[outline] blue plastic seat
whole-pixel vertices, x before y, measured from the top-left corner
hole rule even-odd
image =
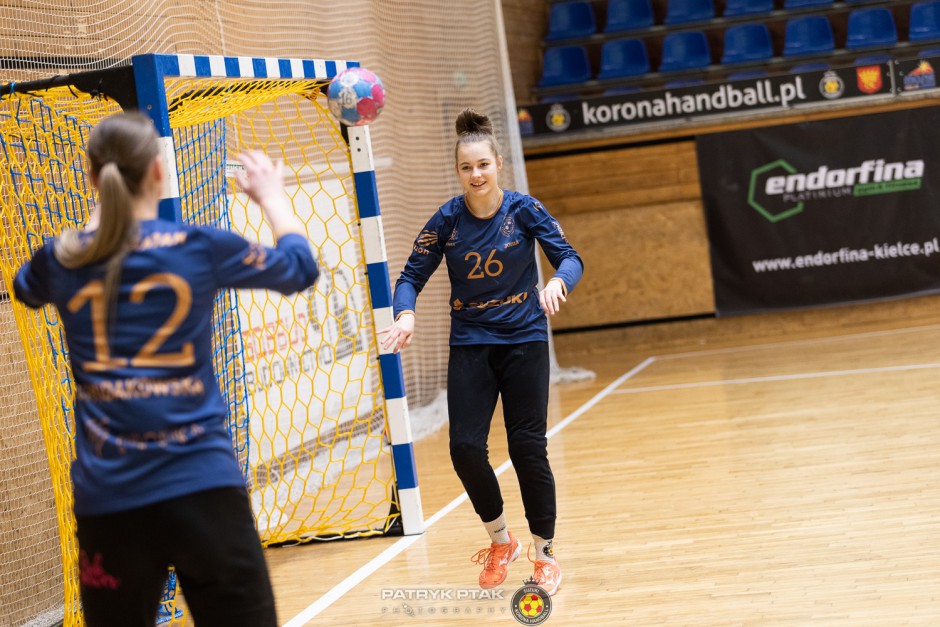
[[[856,58],[853,62],[855,66],[880,65],[891,62],[893,58],[889,55],[883,54],[873,55],[860,57]]]
[[[911,6],[909,21],[909,42],[921,42],[932,41],[940,39],[940,0],[929,0],[929,1],[917,3]]]
[[[940,57],[940,48],[932,48],[934,49],[923,50],[918,52],[918,58],[933,57]]]
[[[581,96],[577,94],[558,94],[541,97],[538,101],[542,104],[545,104],[577,100],[581,100]]]
[[[650,0],[608,0],[607,7],[607,19],[605,27],[605,33],[612,33],[647,28],[653,25],[654,17]]]
[[[711,51],[705,33],[700,31],[686,31],[667,34],[663,40],[662,47],[662,58],[659,68],[659,72],[669,72],[693,69],[704,68],[711,64]]]
[[[730,64],[765,61],[773,58],[773,48],[769,30],[764,23],[747,23],[727,28],[724,35],[724,52],[721,60],[721,64]]]
[[[792,67],[789,71],[793,74],[821,71],[826,71],[830,69],[830,64],[823,62],[815,62],[811,63],[801,64]]]
[[[581,83],[592,79],[591,68],[586,49],[582,46],[559,46],[546,49],[543,56],[543,66],[542,77],[539,83],[539,87],[545,87]]]
[[[552,3],[549,18],[549,25],[548,32],[545,37],[545,41],[551,41],[590,36],[596,32],[596,23],[593,6],[589,1],[578,0],[573,2]]]
[[[737,80],[755,79],[764,78],[769,76],[768,72],[761,70],[751,70],[749,71],[736,72],[728,75],[727,79],[732,81]]]
[[[695,78],[688,78],[684,79],[680,79],[672,81],[665,83],[664,88],[668,89],[686,87],[699,85],[703,85],[705,82],[704,80]]]
[[[774,9],[774,0],[727,0],[723,16],[730,17],[745,15],[751,15],[771,13]]]
[[[602,96],[624,95],[629,94],[638,93],[642,91],[639,87],[631,86],[622,86],[605,90],[602,94]]]
[[[650,63],[644,42],[639,39],[622,39],[606,42],[602,48],[600,70],[597,76],[598,79],[608,79],[641,75],[650,72]]]
[[[889,9],[880,7],[853,10],[848,16],[846,49],[855,50],[865,48],[894,46],[897,42],[897,33],[892,13]]]
[[[714,4],[713,0],[668,0],[667,5],[667,11],[664,23],[668,25],[682,24],[692,22],[710,20],[715,16]]]
[[[787,21],[785,28],[785,40],[783,52],[783,57],[831,53],[835,48],[834,38],[831,25],[827,17],[814,15],[794,18]]]
[[[785,0],[784,5],[784,9],[788,10],[793,9],[797,9],[826,6],[833,4],[833,0]]]

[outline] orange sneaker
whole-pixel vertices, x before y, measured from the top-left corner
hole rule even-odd
[[[508,573],[508,565],[517,559],[521,552],[520,542],[509,532],[510,541],[508,544],[500,544],[492,543],[490,548],[480,549],[471,559],[472,563],[483,564],[484,568],[479,577],[479,584],[482,589],[489,589],[498,586],[504,582]]]
[[[531,544],[527,553],[527,557],[529,561],[534,563],[534,573],[532,578],[536,584],[547,592],[550,596],[554,596],[560,586],[562,579],[562,574],[556,557],[554,562],[543,560],[534,560],[530,557],[531,549]]]

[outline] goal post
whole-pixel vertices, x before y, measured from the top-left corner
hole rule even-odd
[[[0,175],[2,183],[2,272],[8,293],[16,270],[42,242],[85,221],[95,199],[83,171],[83,147],[89,130],[102,118],[121,109],[138,109],[150,116],[161,139],[169,177],[159,208],[161,218],[230,229],[269,245],[275,240],[258,207],[232,185],[240,151],[257,148],[285,162],[285,187],[315,249],[322,275],[314,287],[289,297],[262,290],[225,290],[217,299],[214,320],[214,365],[229,408],[228,423],[237,457],[244,472],[260,534],[265,545],[400,533],[421,534],[424,524],[400,356],[382,349],[375,331],[392,323],[391,292],[369,127],[343,127],[329,114],[324,92],[331,78],[356,62],[299,59],[150,54],[133,56],[130,66],[0,86]],[[14,312],[39,410],[55,490],[66,585],[65,624],[76,611],[77,563],[68,469],[72,456],[71,386],[63,337],[53,309],[33,313],[14,303]],[[177,622],[171,609],[164,620]]]

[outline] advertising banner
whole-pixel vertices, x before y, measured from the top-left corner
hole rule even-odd
[[[652,90],[520,107],[516,113],[522,137],[562,135],[579,131],[766,109],[785,110],[796,105],[892,94],[892,68],[890,62],[885,64],[834,69],[718,83],[706,83],[660,90]]]
[[[940,292],[940,149],[930,133],[936,115],[935,108],[920,109],[701,136],[696,139],[700,177],[708,231],[717,314],[728,315]]]

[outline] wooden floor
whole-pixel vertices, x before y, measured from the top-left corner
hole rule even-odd
[[[596,381],[553,387],[550,410],[550,457],[556,475],[559,515],[555,548],[565,576],[547,625],[842,625],[849,626],[940,625],[940,326],[925,327],[655,356],[609,349],[578,365],[596,371]],[[428,530],[420,537],[378,539],[267,550],[282,625],[395,625],[518,624],[509,612],[510,597],[532,571],[524,556],[512,566],[501,599],[474,599],[478,569],[468,558],[489,542],[449,463],[445,429],[416,444],[416,456]],[[500,475],[510,527],[525,542],[528,536],[514,471],[510,467]],[[507,460],[504,430],[496,428],[490,441],[494,468]],[[445,595],[434,600],[415,595]]]

